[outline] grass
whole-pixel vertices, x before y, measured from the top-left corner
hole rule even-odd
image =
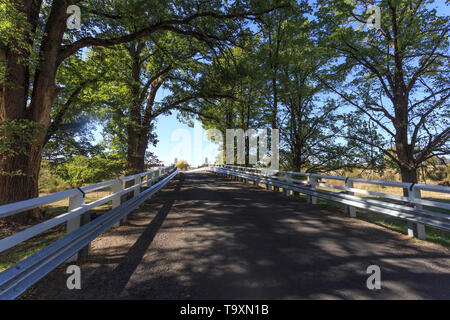
[[[64,226],[57,226],[59,227],[47,231],[6,251],[0,254],[0,272],[10,267],[36,252],[42,249],[53,242],[61,238],[65,235],[65,231]]]
[[[0,253],[0,272],[12,266],[45,247],[66,235],[66,222],[56,227],[46,231],[28,240],[21,243],[10,249]],[[50,219],[68,211],[68,200],[66,199],[52,203],[42,209],[44,210],[45,220]],[[19,226],[4,223],[0,225],[0,239],[2,239],[32,226],[32,224],[18,227]],[[98,191],[86,194],[86,204],[104,197],[111,193],[108,191]],[[111,204],[108,203],[88,211],[95,217],[104,213],[111,209]],[[47,193],[43,193],[39,195],[42,196]]]
[[[389,228],[390,229],[404,234],[408,233],[406,221],[398,218],[392,217],[385,215],[358,209],[357,212],[359,219]],[[450,248],[450,232],[448,231],[438,229],[425,226],[426,236],[427,241],[439,244],[447,248]],[[421,241],[415,238],[414,238],[414,241]]]
[[[10,267],[55,241],[66,235],[66,222],[56,227],[40,234],[10,249],[0,253],[0,272]],[[39,182],[40,192],[39,196],[43,196],[72,188],[69,184],[57,177],[52,175],[47,162],[44,159],[41,169]],[[64,199],[41,208],[44,213],[44,219],[35,223],[39,223],[62,214],[68,211],[68,199]],[[22,225],[20,226],[8,223],[0,220],[0,239],[2,239],[32,226],[33,224]],[[85,203],[87,204],[111,194],[111,192],[105,189],[88,193],[86,195]],[[111,202],[97,207],[89,211],[94,218],[111,209]],[[156,169],[158,167],[153,167],[148,170]]]

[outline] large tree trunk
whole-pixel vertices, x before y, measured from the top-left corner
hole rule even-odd
[[[131,175],[141,173],[145,171],[145,153],[147,149],[148,142],[148,138],[146,134],[141,134],[132,129],[128,133],[129,137],[128,141],[127,168],[127,174]]]
[[[55,2],[52,6],[50,14],[45,28],[44,35],[40,48],[40,60],[34,75],[33,91],[30,98],[28,92],[29,88],[30,70],[29,51],[18,52],[4,47],[0,48],[0,56],[6,58],[7,66],[6,81],[0,85],[2,92],[0,106],[0,125],[16,122],[28,128],[24,130],[31,130],[31,139],[23,134],[19,134],[8,136],[7,132],[2,133],[4,140],[11,138],[14,143],[11,147],[6,144],[7,150],[12,152],[0,154],[0,205],[38,197],[38,182],[41,159],[41,154],[44,144],[46,132],[50,124],[50,111],[59,90],[55,85],[56,70],[59,63],[58,56],[65,27],[67,2]],[[40,1],[30,2],[21,7],[21,11],[26,12],[31,25],[35,27],[40,8]],[[13,216],[8,219],[15,222],[23,222],[28,218],[39,218],[41,212],[37,209],[18,215]],[[34,31],[32,31],[21,36],[27,37],[34,35]]]
[[[401,172],[402,182],[405,182],[418,183],[418,179],[417,170],[416,168],[410,168],[402,166],[400,168]]]
[[[417,169],[415,168],[411,168],[403,166],[400,166],[401,175],[402,181],[403,182],[417,183],[418,181]],[[408,188],[404,188],[403,190],[403,194],[406,198],[409,194],[409,190]]]
[[[29,158],[20,154],[19,155],[5,159],[2,163],[2,172],[0,176],[0,205],[16,202],[28,199],[30,198],[28,184],[30,181]],[[25,223],[28,215],[26,213],[21,213],[8,217],[9,222]]]
[[[10,157],[6,157],[2,162],[0,170],[0,204],[6,204],[25,200],[39,196],[38,182],[40,170],[42,145],[38,143],[31,145],[25,141],[19,141],[16,146],[18,151],[16,155]],[[38,208],[14,215],[8,218],[9,222],[25,223],[28,218],[34,219],[38,219],[42,218],[41,211]]]
[[[418,183],[417,174],[417,169],[413,154],[413,147],[408,142],[408,97],[401,78],[401,72],[396,72],[397,93],[394,99],[395,121],[394,125],[395,127],[395,143],[397,156],[401,173],[402,182],[413,183]],[[403,195],[408,197],[408,188],[403,188]]]
[[[6,149],[0,155],[0,205],[21,201],[31,198],[35,193],[30,194],[31,178],[31,169],[32,167],[30,155],[31,146],[29,141],[25,138],[29,135],[30,126],[29,118],[26,107],[26,100],[28,88],[28,71],[26,66],[19,62],[19,55],[8,48],[1,48],[1,52],[0,56],[7,61],[7,67],[6,82],[2,84],[0,119],[0,125],[2,138],[3,142],[1,146]],[[25,213],[15,215],[8,218],[9,222],[25,223],[29,214]]]

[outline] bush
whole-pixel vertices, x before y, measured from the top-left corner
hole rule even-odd
[[[79,187],[86,184],[91,184],[115,178],[120,175],[123,170],[124,165],[122,161],[110,156],[97,156],[90,158],[83,156],[75,156],[71,160],[56,167],[55,172],[58,176],[68,183],[73,187]]]
[[[47,178],[42,179],[39,186],[41,191],[44,192],[49,193],[53,193],[69,189],[71,188],[70,184],[67,183],[62,179],[58,177],[54,176],[50,176]]]
[[[450,167],[446,166],[437,166],[433,168],[431,168],[426,171],[426,178],[435,181],[439,182],[444,181],[448,181]]]
[[[182,171],[189,169],[190,166],[186,160],[178,160],[176,164],[174,165],[180,170],[184,170]]]

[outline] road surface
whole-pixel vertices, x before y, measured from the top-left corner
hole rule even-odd
[[[357,219],[349,218],[323,205],[312,205],[266,190],[206,173],[197,172],[178,175],[167,187],[130,216],[128,224],[107,232],[92,243],[92,255],[80,262],[82,283],[82,290],[68,290],[66,286],[66,266],[59,267],[26,293],[23,298],[44,299],[427,299],[435,298],[450,299],[450,256],[448,250],[440,246],[414,242],[403,235]],[[379,265],[381,272],[381,290],[368,290],[366,283],[369,276],[366,272],[369,265]]]

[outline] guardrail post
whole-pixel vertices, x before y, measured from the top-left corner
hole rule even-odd
[[[147,182],[146,184],[147,188],[151,187],[153,183],[152,182],[153,174],[151,173],[149,174],[147,174],[147,179],[146,183]]]
[[[265,186],[266,190],[270,191],[272,190],[272,186],[269,183],[269,177],[267,173],[267,171],[264,176],[264,177],[266,181],[265,182]]]
[[[134,189],[131,197],[130,194],[131,192],[127,192],[126,194],[121,197],[121,203],[123,203],[129,200],[137,194],[138,194],[140,190],[135,190]],[[125,182],[125,184],[124,188],[127,189],[135,185],[136,185],[136,178],[132,179]],[[128,220],[126,215],[125,217],[121,219],[120,224],[121,225],[125,224]]]
[[[421,223],[417,223],[409,221],[407,221],[408,230],[408,234],[409,236],[416,237],[422,240],[426,239],[425,229],[425,225]],[[415,207],[415,208],[422,209],[422,205],[418,204],[414,204],[414,199],[419,199],[421,198],[421,194],[420,189],[416,188],[413,184],[409,190],[408,191],[408,197],[411,202],[411,205]]]
[[[345,181],[345,185],[346,191],[345,193],[350,195],[354,195],[354,192],[348,191],[347,190],[351,188],[353,188],[354,184],[352,179],[347,177]],[[344,212],[345,214],[349,214],[350,217],[356,217],[356,208],[351,206],[345,205],[344,206]]]
[[[120,192],[123,191],[123,184],[122,180],[118,179],[117,178],[117,182],[115,182],[112,186],[112,193],[115,194]],[[112,203],[112,209],[116,208],[117,207],[121,204],[121,195],[117,195],[113,198]],[[120,221],[113,226],[113,228],[121,226],[120,225]]]
[[[244,184],[249,184],[249,180],[245,177],[243,177],[243,180]],[[247,174],[247,173],[245,169],[243,169],[243,174]]]
[[[317,178],[312,174],[310,174],[309,177],[310,187],[312,190],[316,189],[317,182]],[[308,198],[308,203],[313,204],[317,204],[317,197],[310,195]]]
[[[287,197],[289,197],[291,193],[291,190],[286,188],[283,188],[284,195]],[[286,172],[285,177],[285,182],[290,184],[292,182],[291,179],[290,174],[289,176]]]
[[[280,191],[280,187],[273,185],[272,187],[272,191],[279,192]],[[277,181],[278,181],[278,179],[274,179]]]
[[[292,196],[297,197],[295,196],[300,196],[300,192],[296,191],[293,190],[292,192]],[[295,186],[295,182],[292,181],[292,175],[291,177],[291,181]]]
[[[134,181],[134,185],[137,185],[141,183],[142,181],[142,177],[140,176],[136,177],[135,177]],[[134,196],[136,196],[141,192],[140,188],[142,187],[137,187],[139,188],[134,189]]]
[[[75,231],[80,228],[83,224],[87,223],[90,216],[83,214],[67,221],[66,229],[67,235]],[[68,210],[70,211],[80,207],[84,205],[85,201],[85,195],[79,188],[79,194],[69,198],[69,203]],[[78,260],[79,255],[84,256],[89,254],[89,249],[90,245],[87,246],[67,260],[67,262],[72,262]]]

